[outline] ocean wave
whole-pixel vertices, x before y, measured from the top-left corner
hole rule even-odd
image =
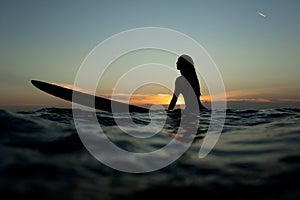
[[[198,132],[201,136],[199,140],[194,142],[181,158],[170,165],[155,172],[144,174],[130,174],[117,171],[97,161],[85,148],[81,141],[74,124],[72,109],[44,108],[39,110],[12,112],[5,110],[0,110],[0,154],[2,159],[0,165],[0,193],[12,199],[18,198],[37,199],[74,199],[74,194],[82,199],[119,199],[154,198],[158,193],[168,195],[173,198],[183,197],[187,194],[203,195],[209,198],[253,199],[262,194],[267,198],[273,199],[291,197],[295,199],[300,198],[299,187],[295,183],[300,176],[299,157],[300,145],[300,109],[283,108],[279,109],[241,110],[227,110],[225,123],[221,136],[216,145],[207,157],[203,159],[198,159],[198,153],[210,122],[211,111],[204,111],[199,114],[199,125]],[[152,152],[161,148],[173,139],[177,132],[180,121],[181,114],[177,111],[169,114],[163,129],[169,134],[158,133],[153,137],[145,139],[132,137],[120,130],[115,122],[113,117],[124,118],[129,117],[121,114],[116,116],[106,112],[96,112],[96,116],[107,137],[119,147],[132,152]],[[146,126],[151,121],[147,114],[133,113],[131,116],[136,124],[141,127]],[[163,119],[162,113],[157,111],[152,117],[154,127]],[[85,132],[95,134],[87,121]],[[82,117],[91,117],[92,113],[82,112]],[[122,161],[126,161],[134,166],[134,162],[122,157]],[[144,134],[143,129],[136,129],[137,133]],[[219,191],[212,195],[211,191]]]

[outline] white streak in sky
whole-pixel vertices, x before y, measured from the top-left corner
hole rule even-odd
[[[265,18],[267,16],[265,14],[259,11],[257,13],[261,16]]]

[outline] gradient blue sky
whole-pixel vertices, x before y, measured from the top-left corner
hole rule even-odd
[[[0,90],[1,94],[0,107],[37,104],[46,105],[60,105],[61,101],[39,92],[31,86],[29,80],[35,78],[51,82],[73,84],[78,69],[86,55],[99,43],[112,35],[132,28],[152,26],[174,29],[190,36],[203,46],[211,56],[217,65],[223,77],[229,100],[272,101],[300,102],[300,96],[300,28],[299,24],[300,16],[300,0],[238,0],[158,1],[66,1],[31,1],[1,0],[0,5]],[[264,13],[265,17],[258,13]]]

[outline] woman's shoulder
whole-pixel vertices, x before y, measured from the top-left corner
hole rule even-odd
[[[188,82],[184,76],[180,76],[176,78],[175,85],[176,88],[187,88],[188,86],[187,87]]]
[[[185,77],[181,75],[182,76],[178,76],[176,79],[175,83],[181,85],[185,84],[186,82],[187,84],[187,81]]]
[[[178,76],[176,79],[176,82],[181,82],[185,80],[185,77],[181,75],[182,76]]]

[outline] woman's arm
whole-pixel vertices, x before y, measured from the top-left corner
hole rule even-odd
[[[177,97],[174,93],[173,96],[169,105],[168,110],[173,110],[176,104],[177,100]]]
[[[181,78],[182,76],[179,77],[177,77],[175,81],[175,88],[172,99],[171,100],[169,105],[168,110],[173,110],[176,104],[179,94],[180,96],[181,89],[180,91],[181,85],[182,85],[180,80],[183,78]]]

